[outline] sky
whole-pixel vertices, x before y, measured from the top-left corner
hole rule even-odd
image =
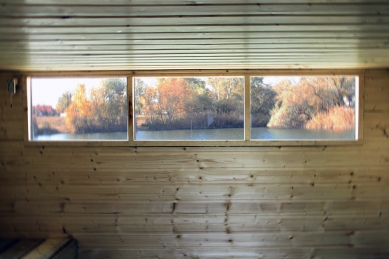
[[[297,82],[299,81],[301,77],[291,76],[263,76],[264,80],[263,81],[265,84],[274,86],[276,84],[282,81],[283,80],[288,79]],[[137,77],[140,78],[146,85],[151,86],[156,86],[157,82],[157,77]],[[205,81],[207,81],[207,78],[209,77],[194,77],[196,78],[200,78]]]
[[[100,85],[100,81],[106,78],[83,78],[31,78],[32,98],[32,105],[51,105],[55,109],[57,103],[60,96],[67,91],[74,92],[74,91],[78,84],[85,84],[86,89],[88,94],[93,87],[97,87]]]
[[[55,109],[57,103],[60,96],[67,91],[74,92],[74,91],[78,84],[85,84],[86,89],[88,94],[90,92],[91,88],[100,86],[100,81],[106,78],[71,78],[67,77],[65,78],[31,78],[32,96],[32,105],[50,105]],[[271,84],[273,85],[281,81],[287,77],[266,76],[263,81],[267,84]],[[147,78],[142,76],[142,80],[148,85],[153,85],[157,83],[156,77],[151,77]],[[205,80],[206,80],[206,77],[201,77]]]

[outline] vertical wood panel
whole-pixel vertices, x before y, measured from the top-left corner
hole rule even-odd
[[[62,147],[24,146],[25,111],[21,92],[15,96],[13,109],[7,108],[8,98],[4,88],[0,86],[0,237],[28,237],[43,238],[48,236],[63,237],[71,236],[79,240],[82,258],[189,258],[352,258],[384,258],[389,256],[389,218],[389,144],[387,129],[389,124],[388,93],[389,72],[384,70],[366,71],[364,106],[364,144],[360,146],[342,147],[199,147],[195,148],[163,147]],[[14,75],[2,73],[0,77],[1,82]]]

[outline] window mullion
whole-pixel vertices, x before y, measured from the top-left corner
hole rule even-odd
[[[127,79],[127,86],[128,106],[129,107],[128,112],[128,140],[130,144],[133,144],[134,142],[134,121],[135,123],[134,116],[134,100],[133,96],[134,96],[133,90],[134,92],[133,83],[133,76],[128,76]]]
[[[245,141],[250,141],[251,137],[251,131],[250,104],[250,76],[246,74],[245,77],[245,83],[244,102],[244,137]]]

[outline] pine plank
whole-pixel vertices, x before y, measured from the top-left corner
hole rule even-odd
[[[302,231],[309,232],[336,231],[346,230],[348,231],[371,230],[388,230],[389,216],[368,215],[300,216],[262,215],[240,214],[230,214],[224,218],[216,215],[202,214],[189,214],[184,216],[179,214],[167,215],[161,215],[130,216],[116,215],[109,216],[105,215],[89,215],[87,218],[79,215],[70,216],[66,215],[49,217],[45,216],[35,216],[31,217],[17,216],[12,218],[2,217],[1,227],[11,223],[14,229],[3,232],[18,233],[28,232],[30,233],[41,232],[50,234],[55,233],[64,232],[72,235],[92,233],[103,234],[136,233],[141,234],[158,232],[159,233],[217,233],[253,233],[260,232],[265,233]]]
[[[154,258],[158,256],[162,258],[167,258],[172,257],[181,259],[190,257],[213,258],[221,257],[230,259],[235,258],[250,259],[265,258],[276,259],[280,258],[293,259],[297,259],[313,257],[322,258],[333,258],[356,259],[361,257],[373,257],[382,259],[388,256],[388,251],[381,247],[372,246],[368,247],[352,247],[342,248],[334,246],[336,247],[309,248],[311,247],[299,248],[248,248],[244,249],[232,248],[229,249],[225,248],[212,249],[208,248],[174,249],[153,249],[143,250],[140,254],[138,249],[128,249],[124,248],[115,250],[111,249],[96,249],[92,250],[82,249],[79,254],[85,258],[98,258],[98,257],[110,259],[129,258]]]
[[[74,31],[66,31],[66,28],[58,28],[59,32],[55,34],[44,29],[34,28],[25,28],[25,33],[32,32],[28,34],[28,39],[32,41],[53,41],[57,42],[69,40],[73,41],[113,40],[156,40],[195,39],[199,40],[234,39],[243,39],[249,36],[252,39],[305,39],[315,40],[334,38],[335,36],[337,40],[343,40],[358,39],[363,40],[372,39],[376,40],[381,39],[387,39],[389,32],[376,30],[372,29],[368,31],[362,31],[358,30],[341,32],[328,29],[320,30],[320,27],[315,30],[304,29],[303,25],[300,31],[293,31],[292,28],[281,30],[277,27],[272,31],[263,29],[256,31],[244,32],[240,31],[235,27],[231,27],[231,31],[214,31],[210,29],[210,31],[199,31],[195,27],[191,32],[189,29],[175,32],[162,32],[155,28],[155,31],[149,31],[149,33],[141,31],[129,31],[125,29],[121,32],[119,27],[117,32],[112,29],[102,33],[94,32],[93,28],[89,31],[82,32],[82,28],[74,28]],[[8,28],[2,28],[0,32],[0,36],[3,41],[25,41],[26,39],[24,35],[15,32],[19,31],[17,27],[13,32],[6,29]]]
[[[283,25],[291,24],[300,25],[308,24],[313,25],[320,25],[353,24],[357,25],[365,23],[375,25],[383,25],[387,23],[389,18],[385,16],[367,15],[363,16],[357,15],[351,16],[333,15],[329,18],[324,16],[316,16],[312,15],[296,16],[271,15],[251,16],[240,15],[234,16],[215,16],[209,15],[207,16],[181,16],[177,17],[171,16],[160,17],[152,16],[146,19],[143,17],[132,17],[128,16],[118,18],[116,17],[98,17],[94,16],[89,18],[83,17],[76,17],[68,16],[56,18],[50,17],[20,17],[16,20],[11,17],[3,17],[0,20],[0,26],[81,26],[85,27],[94,26],[154,26],[158,25],[171,26],[191,25],[200,26],[204,26],[209,24],[222,26],[225,25],[274,25],[278,24]]]
[[[38,239],[24,239],[20,240],[15,244],[4,252],[0,254],[0,258],[3,259],[18,259],[22,257],[30,251],[35,247],[39,245],[44,240]]]
[[[26,255],[21,257],[21,259],[48,259],[52,257],[56,251],[62,247],[67,243],[69,242],[69,239],[68,239],[51,238],[46,240],[41,244],[33,250]]]
[[[132,0],[130,5],[186,5],[192,6],[208,4],[219,4],[223,3],[230,4],[242,4],[242,1],[232,0],[200,0],[193,2],[188,2],[184,0],[169,0],[161,4],[161,2],[157,0]],[[127,5],[130,3],[125,0],[117,0],[113,1],[107,0],[86,0],[81,3],[76,0],[70,0],[66,4],[73,5]],[[62,5],[58,1],[54,0],[2,0],[7,4],[32,4],[55,5]],[[287,3],[299,4],[322,3],[327,3],[329,0],[291,0]],[[351,4],[360,3],[367,3],[363,0],[334,0],[330,2],[337,3],[347,3]],[[285,3],[285,0],[265,0],[261,3]],[[258,3],[254,0],[248,0],[244,3],[251,4],[255,4]],[[386,0],[375,0],[374,3],[387,3]]]
[[[170,33],[174,35],[177,33],[202,33],[206,35],[209,33],[228,33],[237,32],[242,33],[242,25],[231,25],[219,26],[210,24],[206,26],[192,26],[188,25],[176,26],[108,26],[78,27],[73,27],[67,26],[61,27],[41,26],[37,27],[15,26],[0,26],[0,33],[4,33],[11,35],[26,33],[29,35],[40,34],[52,34],[57,35],[65,33],[77,34],[104,33],[114,34],[139,33],[143,33],[152,35],[160,33]],[[264,33],[267,35],[279,35],[285,32],[288,33],[296,33],[305,32],[318,33],[329,32],[334,33],[340,37],[345,33],[357,33],[374,32],[383,35],[384,31],[382,31],[383,25],[375,24],[349,24],[345,25],[339,24],[335,26],[331,25],[321,25],[301,24],[298,26],[292,26],[280,24],[273,25],[269,24],[263,27],[258,28],[258,26],[246,24],[244,24],[245,33]]]
[[[193,247],[192,243],[205,248],[220,248],[224,247],[228,248],[263,247],[308,247],[314,245],[317,247],[336,246],[373,246],[378,244],[383,247],[387,245],[389,241],[385,231],[372,231],[338,232],[334,232],[312,233],[308,232],[270,233],[234,234],[224,235],[226,234],[207,234],[203,233],[195,234],[123,234],[110,236],[108,235],[77,235],[76,237],[80,244],[84,249],[109,248],[123,248],[132,249],[136,248],[140,249],[185,248]]]
[[[0,7],[0,13],[4,16],[13,17],[28,16],[32,17],[59,16],[81,16],[85,17],[92,16],[108,17],[125,16],[135,17],[144,16],[178,16],[187,15],[194,16],[215,15],[219,16],[226,15],[248,15],[269,14],[278,15],[282,14],[287,15],[340,15],[359,15],[362,9],[365,15],[371,14],[375,16],[378,12],[382,15],[389,13],[389,6],[386,4],[370,4],[350,5],[349,3],[333,4],[329,3],[325,5],[319,4],[277,4],[266,3],[262,4],[252,3],[217,4],[199,5],[165,5],[143,5],[141,6],[130,3],[126,5],[116,6],[112,4],[103,6],[68,5],[55,7],[55,5],[48,6],[46,5],[5,5]]]
[[[130,201],[100,201],[82,200],[78,201],[60,200],[43,200],[35,201],[17,200],[13,199],[8,201],[2,201],[0,209],[0,213],[18,213],[10,215],[18,215],[22,216],[29,215],[38,215],[57,216],[63,214],[78,214],[86,217],[89,215],[153,215],[157,214],[172,215],[204,214],[221,216],[235,214],[268,215],[302,215],[306,216],[329,215],[387,215],[389,212],[389,201],[381,199],[365,200],[354,199],[346,201],[344,200],[332,200],[328,201],[318,200],[295,200],[289,199],[285,200],[279,199],[271,201],[272,200],[236,201],[232,202],[228,199],[221,201],[181,201],[167,202],[169,201],[146,202],[138,200]]]

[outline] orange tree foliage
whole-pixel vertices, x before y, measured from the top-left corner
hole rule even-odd
[[[145,117],[145,125],[150,129],[160,130],[165,129],[236,128],[243,127],[244,99],[244,77],[210,77],[208,78],[158,78],[155,85],[148,85],[140,78],[136,78],[135,91],[135,107],[137,115]],[[355,100],[355,77],[328,76],[330,77],[296,77],[288,78],[273,86],[264,84],[262,77],[252,77],[251,82],[251,119],[253,127],[290,128],[309,128],[322,129],[330,127],[322,123],[329,116],[334,119],[336,113],[338,126],[345,129],[351,127],[346,125],[354,125],[354,118],[349,116],[349,113],[335,112],[334,107],[348,107],[350,112],[354,110]],[[313,121],[307,127],[309,121]]]
[[[155,88],[149,87],[147,87],[143,94],[138,97],[140,98],[136,100],[137,104],[136,103],[137,106],[142,108],[141,110],[139,107],[139,111],[142,110],[144,114],[148,116],[152,125],[153,121],[154,123],[154,118],[157,113],[157,107],[156,103],[157,99],[157,92]]]
[[[75,90],[72,101],[66,109],[66,115],[67,113],[66,120],[67,126],[75,132],[82,133],[86,132],[89,127],[88,117],[92,115],[92,111],[90,103],[87,99],[85,85],[80,83]]]
[[[323,112],[319,113],[312,118],[312,120],[308,121],[305,126],[306,129],[328,129],[332,130],[339,131],[347,129],[352,129],[356,126],[354,125],[355,117],[355,113],[353,108],[342,106],[335,106],[330,108],[327,112]]]
[[[165,124],[164,117],[163,115],[166,114],[168,119],[169,123],[171,123],[175,117],[183,113],[185,105],[185,101],[189,96],[190,92],[187,83],[184,78],[159,78],[157,86],[158,96],[158,101],[156,104],[160,118],[163,124]]]
[[[99,86],[92,89],[88,100],[85,85],[79,84],[72,95],[72,98],[70,103],[65,110],[66,114],[66,121],[67,125],[73,132],[80,133],[103,132],[122,132],[127,130],[127,124],[128,110],[127,101],[126,84],[124,80],[116,78],[111,78],[104,80],[102,80]]]
[[[355,94],[355,81],[353,77],[336,77],[302,77],[297,83],[290,80],[285,80],[277,84],[274,88],[277,93],[275,106],[271,113],[271,118],[267,126],[271,128],[305,128],[308,122],[315,118],[316,123],[311,123],[309,129],[324,129],[329,127],[318,121],[324,119],[326,114],[330,114],[340,116],[335,121],[347,121],[347,125],[351,124],[354,125],[354,121],[350,121],[351,118],[345,113],[329,113],[333,107],[348,107],[353,110]],[[344,130],[350,127],[343,126]],[[338,125],[344,125],[342,123]]]
[[[220,77],[206,78],[160,78],[156,79],[156,85],[152,86],[146,86],[140,79],[136,79],[135,88],[135,105],[137,114],[142,114],[146,116],[146,125],[151,129],[161,130],[162,129],[214,128],[233,127],[243,127],[243,121],[242,119],[244,107],[243,101],[244,78]]]

